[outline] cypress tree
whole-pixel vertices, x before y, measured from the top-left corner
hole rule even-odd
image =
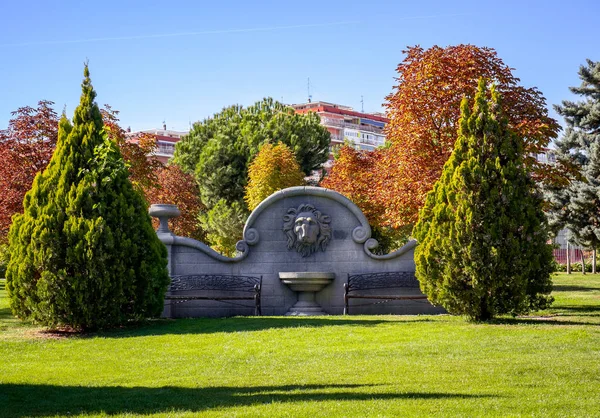
[[[586,100],[579,102],[565,101],[559,106],[555,106],[556,111],[565,118],[567,127],[563,136],[555,145],[557,158],[573,165],[580,170],[579,175],[572,175],[568,187],[547,187],[546,196],[550,206],[548,213],[551,224],[557,229],[567,227],[573,240],[580,245],[596,249],[600,244],[600,62],[587,61],[587,66],[580,66],[579,74],[582,84],[578,87],[571,87],[570,91]]]
[[[441,305],[452,313],[463,314],[474,320],[487,320],[501,314],[522,314],[534,309],[543,309],[551,302],[552,249],[547,243],[547,223],[541,208],[542,200],[523,162],[523,139],[509,130],[507,119],[501,114],[499,93],[492,87],[490,100],[484,79],[479,84],[472,111],[466,98],[462,100],[458,137],[452,155],[445,165],[442,176],[426,199],[413,233],[419,243],[415,252],[416,274],[423,291],[433,303]]]
[[[128,178],[129,174],[118,148],[105,134],[100,110],[94,101],[95,95],[86,64],[80,103],[75,112],[72,125],[64,114],[59,123],[59,133],[56,149],[46,170],[36,176],[32,188],[24,198],[24,214],[15,216],[9,235],[10,260],[7,271],[7,288],[13,313],[19,317],[29,319],[52,328],[65,326],[80,330],[103,328],[119,325],[129,320],[160,315],[162,310],[164,295],[168,281],[166,250],[154,232],[144,199],[133,187]]]

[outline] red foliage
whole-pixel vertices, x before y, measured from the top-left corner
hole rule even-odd
[[[367,151],[359,151],[348,145],[343,145],[339,152],[339,155],[334,164],[328,176],[321,182],[321,186],[337,191],[352,200],[363,212],[371,225],[380,225],[382,221],[381,217],[383,210],[374,197],[376,193],[374,187],[376,175],[375,169],[383,154],[383,150]]]
[[[162,167],[162,163],[155,159],[147,157],[155,153],[157,146],[157,140],[155,135],[146,133],[142,133],[136,136],[134,141],[129,141],[125,130],[118,124],[119,120],[118,117],[119,111],[113,110],[110,105],[105,104],[101,112],[103,119],[105,131],[109,139],[113,140],[119,147],[124,159],[129,167],[130,179],[136,188],[143,192],[154,187],[158,186],[157,172]]]
[[[196,239],[200,241],[205,241],[205,233],[199,225],[198,220],[199,213],[205,209],[200,200],[198,187],[192,175],[183,172],[178,166],[172,165],[162,166],[157,172],[158,187],[152,187],[146,191],[146,198],[151,203],[176,204],[181,212],[182,215],[172,220],[171,230],[177,235],[184,236]],[[158,226],[157,221],[154,220],[156,228]]]
[[[5,241],[11,222],[12,215],[21,212],[25,193],[30,189],[36,174],[47,166],[56,145],[58,134],[58,116],[52,108],[53,102],[49,101],[40,101],[37,108],[27,107],[22,107],[13,112],[7,129],[0,131],[0,155],[2,155],[0,166],[0,243]]]
[[[7,129],[0,131],[0,151],[2,158],[0,165],[0,243],[5,241],[11,222],[12,215],[21,212],[24,196],[31,187],[36,174],[45,169],[52,156],[56,145],[58,134],[58,116],[52,108],[53,101],[40,101],[37,108],[23,107],[13,112]],[[142,191],[159,186],[157,172],[163,166],[160,162],[148,158],[157,148],[155,135],[145,134],[138,137],[136,143],[128,142],[125,131],[118,124],[118,111],[114,111],[110,106],[106,105],[102,112],[106,133],[120,148],[125,160],[129,164],[130,177],[135,186]]]
[[[387,126],[387,138],[393,144],[384,154],[375,170],[380,174],[372,185],[376,190],[374,197],[385,210],[382,224],[394,227],[415,223],[426,195],[441,175],[442,168],[452,152],[457,136],[458,121],[460,114],[460,103],[463,97],[473,97],[477,88],[478,80],[482,77],[495,84],[503,99],[504,113],[508,115],[511,128],[526,140],[526,149],[530,155],[525,161],[537,176],[546,180],[556,180],[561,178],[560,172],[538,164],[533,155],[543,151],[551,139],[556,137],[560,128],[557,122],[548,116],[544,96],[535,88],[525,88],[518,85],[519,79],[513,76],[510,68],[504,64],[493,49],[476,47],[472,45],[460,45],[444,48],[435,46],[425,51],[417,46],[404,51],[406,58],[398,67],[398,83],[387,99],[387,109],[390,122]]]
[[[173,220],[171,225],[172,231],[178,235],[193,238],[201,241],[205,240],[205,233],[198,224],[198,216],[200,211],[204,209],[199,197],[199,191],[193,176],[186,174],[177,165],[165,166],[159,161],[151,157],[157,150],[157,140],[155,135],[146,133],[137,134],[134,138],[129,138],[125,130],[119,125],[118,112],[114,110],[107,104],[101,111],[103,118],[105,129],[109,138],[117,143],[125,160],[129,164],[130,179],[137,188],[144,193],[146,200],[151,204],[157,203],[176,204],[181,212],[181,216]],[[154,218],[155,228],[159,225]]]

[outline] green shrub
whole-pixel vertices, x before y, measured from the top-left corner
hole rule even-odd
[[[9,260],[9,256],[8,247],[6,244],[0,244],[0,278],[4,278],[6,273],[7,265]]]
[[[493,87],[489,101],[485,81],[481,79],[472,112],[466,97],[462,103],[459,133],[453,153],[445,165],[442,176],[428,195],[414,230],[414,236],[419,242],[415,252],[416,273],[423,291],[433,303],[442,305],[451,313],[463,314],[474,320],[487,320],[501,314],[521,314],[533,309],[544,309],[551,301],[552,248],[547,243],[547,223],[541,208],[542,200],[536,190],[535,184],[525,170],[523,159],[524,152],[522,139],[509,130],[506,118],[501,114],[498,95]]]
[[[160,315],[163,307],[164,295],[168,281],[166,250],[153,231],[144,198],[132,188],[127,168],[117,146],[106,137],[100,112],[94,100],[95,95],[86,65],[80,103],[75,112],[72,125],[64,115],[59,124],[59,136],[56,149],[46,170],[36,176],[32,188],[25,196],[23,214],[15,216],[9,235],[10,258],[6,276],[11,308],[18,317],[27,318],[50,327],[70,327],[81,330],[110,327],[122,324],[128,320]]]
[[[204,213],[200,214],[199,220],[202,227],[207,233],[207,238],[214,250],[226,256],[234,256],[236,252],[236,243],[242,239],[242,231],[248,215],[243,203],[238,202],[228,203],[225,199],[221,199],[213,208]]]
[[[398,228],[394,228],[382,226],[372,226],[372,238],[376,239],[379,245],[371,251],[378,255],[385,255],[400,248],[407,243],[410,238],[410,235],[413,225],[408,225]]]
[[[576,273],[577,272],[581,272],[581,263],[579,262],[571,263],[571,264],[571,271]],[[556,263],[555,270],[555,271],[560,272],[566,272],[567,268],[566,264],[564,264]],[[586,262],[585,265],[585,271],[588,272],[592,272],[592,263],[590,262]],[[596,264],[596,271],[600,273],[600,264]]]

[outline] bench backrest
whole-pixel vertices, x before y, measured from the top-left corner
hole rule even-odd
[[[257,284],[260,291],[262,278],[249,276],[221,275],[181,275],[171,277],[171,282],[168,289],[170,292],[183,291],[221,291],[244,292],[256,292],[255,287]]]
[[[348,276],[348,291],[364,290],[388,288],[398,288],[402,287],[409,288],[418,288],[419,284],[413,272],[384,272],[382,273],[378,273],[356,274]]]

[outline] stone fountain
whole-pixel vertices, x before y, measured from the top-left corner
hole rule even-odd
[[[298,300],[289,310],[285,315],[302,316],[326,315],[319,304],[315,300],[316,293],[320,291],[335,279],[335,273],[319,272],[279,272],[279,276],[280,280],[298,294]]]
[[[328,315],[342,314],[344,309],[344,285],[349,274],[360,274],[384,272],[414,272],[413,254],[416,243],[412,241],[390,254],[381,255],[371,252],[378,244],[371,236],[371,229],[365,216],[355,204],[341,194],[324,188],[301,186],[278,191],[259,204],[248,217],[234,256],[229,258],[217,252],[204,243],[171,233],[168,228],[168,220],[180,213],[174,205],[151,205],[150,214],[160,219],[161,223],[157,232],[160,239],[167,248],[169,260],[169,272],[171,276],[215,275],[262,277],[261,306],[263,315]],[[242,302],[203,300],[199,299],[165,306],[165,316],[178,318],[208,316],[217,317],[241,315],[248,315],[252,310]],[[368,314],[415,314],[438,313],[439,309],[429,304],[406,300],[382,303],[354,305],[352,312]],[[415,293],[420,293],[417,287]]]

